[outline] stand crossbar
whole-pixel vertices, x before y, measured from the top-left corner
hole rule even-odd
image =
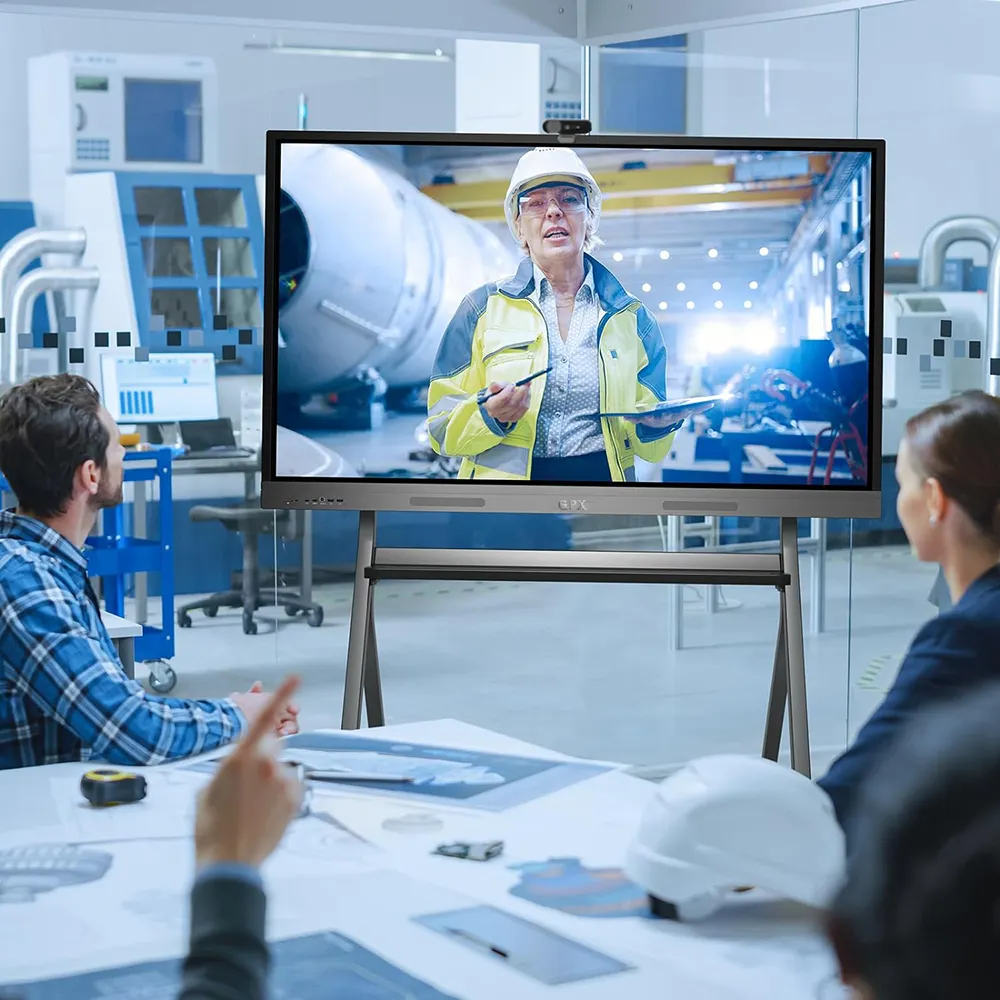
[[[342,729],[359,729],[363,704],[369,727],[385,725],[374,616],[374,587],[379,580],[415,580],[691,584],[775,587],[780,595],[780,613],[762,753],[768,759],[777,760],[787,705],[792,768],[809,777],[810,762],[804,657],[804,644],[796,519],[781,519],[779,552],[771,554],[680,552],[675,553],[503,550],[379,549],[376,544],[376,512],[364,511],[360,517],[342,721]]]

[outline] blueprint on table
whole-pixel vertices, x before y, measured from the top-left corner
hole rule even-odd
[[[458,1000],[417,979],[346,937],[330,932],[286,939],[272,944],[273,967],[269,997],[273,1000]],[[180,988],[180,961],[159,961],[19,985],[16,995],[24,1000],[149,1000],[175,1000]]]
[[[400,783],[351,781],[351,791],[362,789],[432,800],[448,800],[464,806],[497,811],[519,806],[613,769],[610,765],[569,760],[565,761],[523,757],[359,737],[340,732],[300,734],[282,741],[282,756],[316,768],[340,768],[365,774],[398,775],[411,780]],[[190,767],[199,770],[209,770],[215,767],[214,761],[202,761]]]

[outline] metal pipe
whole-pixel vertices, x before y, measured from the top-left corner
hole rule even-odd
[[[590,45],[582,45],[581,50],[581,119],[586,120],[591,120],[591,91],[592,75],[591,71],[592,63],[592,51]]]
[[[987,343],[985,391],[995,396],[1000,396],[1000,242],[993,249],[990,257],[987,286]],[[994,369],[997,373],[993,374]]]
[[[51,291],[94,290],[98,287],[100,272],[96,267],[76,268],[44,268],[31,271],[21,277],[14,289],[11,305],[12,324],[8,337],[8,369],[11,375],[11,381],[17,381],[18,334],[31,332],[31,313],[38,295]]]
[[[918,269],[918,282],[921,289],[940,288],[944,280],[944,264],[947,250],[953,243],[961,241],[974,241],[984,245],[991,256],[1000,238],[1000,226],[988,218],[972,216],[958,216],[942,220],[929,230],[922,241]]]
[[[67,254],[78,256],[84,252],[86,245],[86,234],[83,229],[59,230],[32,228],[17,234],[0,249],[0,318],[7,320],[7,335],[13,339],[13,344],[5,353],[0,343],[0,383],[13,381],[13,368],[5,370],[4,361],[11,358],[16,359],[16,332],[21,328],[13,326],[13,309],[11,299],[15,285],[24,269],[33,260],[45,254]]]

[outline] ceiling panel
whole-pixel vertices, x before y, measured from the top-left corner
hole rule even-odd
[[[175,20],[214,21],[294,27],[337,27],[381,33],[397,33],[401,28],[412,34],[458,37],[501,37],[535,41],[553,37],[578,38],[577,0],[363,0],[283,0],[279,7],[273,0],[145,0],[44,0],[40,2],[0,3],[0,11],[73,13],[141,17],[168,17]]]

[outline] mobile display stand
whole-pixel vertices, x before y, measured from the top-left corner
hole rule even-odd
[[[627,583],[763,586],[776,587],[780,596],[780,612],[761,756],[777,761],[787,703],[792,768],[807,777],[811,775],[797,525],[795,518],[781,518],[779,552],[769,554],[684,552],[616,552],[492,550],[451,550],[410,548],[378,549],[376,542],[376,512],[361,511],[342,718],[342,729],[360,729],[363,704],[369,727],[383,726],[385,720],[374,616],[374,586],[383,580]]]

